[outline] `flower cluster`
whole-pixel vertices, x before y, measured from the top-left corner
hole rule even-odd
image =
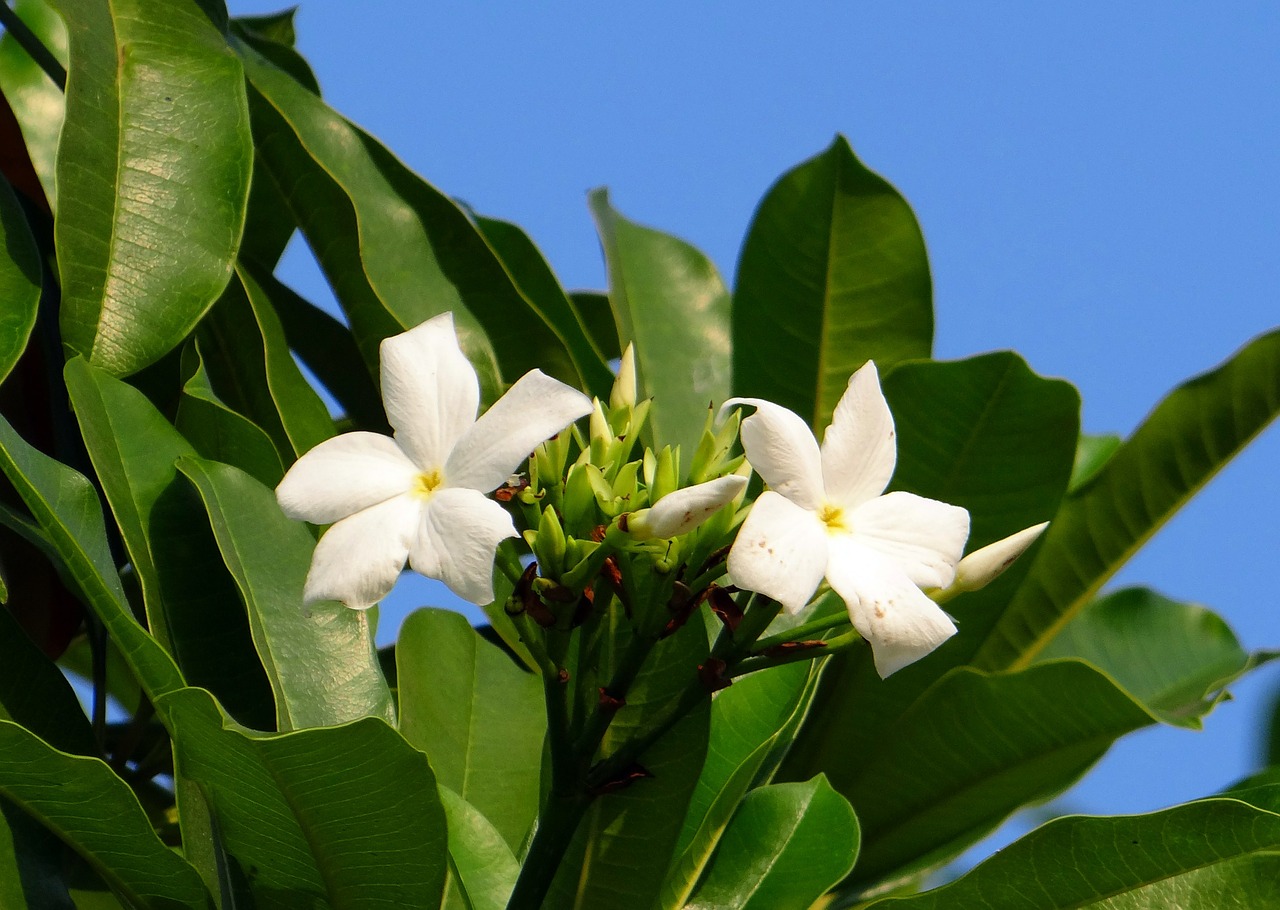
[[[307,601],[336,600],[361,610],[385,597],[406,564],[476,604],[492,602],[495,551],[503,540],[519,536],[510,509],[522,515],[544,580],[567,600],[590,595],[590,580],[626,554],[642,554],[649,574],[669,574],[678,560],[680,574],[715,562],[713,546],[732,540],[721,574],[736,588],[765,595],[793,614],[805,608],[825,581],[847,606],[850,623],[871,645],[877,671],[884,677],[931,652],[957,630],[938,605],[939,593],[974,589],[1018,555],[1042,529],[1028,529],[1013,543],[971,555],[969,568],[956,575],[969,530],[969,514],[962,508],[903,492],[884,493],[897,462],[894,424],[872,362],[852,376],[821,445],[799,415],[766,400],[739,397],[724,404],[720,429],[710,423],[688,476],[694,483],[682,487],[678,450],[646,451],[637,461],[629,458],[647,415],[648,402],[637,402],[634,361],[628,348],[607,407],[537,370],[527,374],[479,418],[479,384],[447,313],[382,343],[382,391],[394,439],[365,431],[327,440],[299,459],[276,489],[285,514],[317,524],[332,524],[317,545],[303,596]],[[768,487],[749,506],[742,501],[753,469]],[[510,484],[513,472],[528,459],[531,483]],[[589,435],[562,433],[590,414]],[[675,603],[679,577],[671,578],[661,596]],[[508,508],[488,496],[502,486]],[[567,465],[572,437],[582,453]],[[579,537],[566,536],[565,527],[589,529]],[[734,457],[739,421],[743,456]]]

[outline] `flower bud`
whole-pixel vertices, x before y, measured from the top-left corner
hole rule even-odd
[[[566,539],[558,517],[554,509],[549,506],[543,510],[536,535],[531,548],[544,576],[558,578],[564,569],[566,550]]]
[[[966,555],[957,565],[955,578],[950,588],[957,592],[980,590],[1000,575],[1020,557],[1041,535],[1049,523],[1045,522],[1027,528]]]
[[[654,538],[670,539],[687,533],[739,496],[748,483],[745,477],[732,475],[672,492],[660,500],[652,507],[628,515],[627,529],[634,539],[643,540]]]
[[[665,496],[674,492],[679,487],[679,447],[664,446],[657,456],[651,473],[646,463],[646,478],[651,503],[655,503]]]
[[[634,408],[637,402],[637,387],[634,345],[629,343],[622,353],[618,373],[611,391],[609,403],[611,408]]]

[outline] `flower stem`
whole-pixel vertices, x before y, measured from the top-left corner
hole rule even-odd
[[[847,614],[842,611],[828,616],[811,621],[757,641],[753,650],[758,653],[788,642],[809,640],[818,634],[845,625],[849,625],[850,621]]]
[[[507,910],[537,910],[541,908],[565,853],[591,800],[585,793],[557,794],[554,788],[538,818],[538,824],[507,906]]]

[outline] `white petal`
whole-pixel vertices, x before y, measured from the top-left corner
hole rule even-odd
[[[969,532],[969,515],[965,509],[905,492],[893,492],[867,502],[850,512],[848,522],[858,542],[893,560],[912,582],[923,588],[946,588],[952,581]]]
[[[739,531],[728,557],[727,568],[731,582],[739,588],[764,594],[779,602],[790,612],[795,613],[805,606],[822,580],[827,561],[827,533],[815,514],[798,506],[777,492],[765,491],[756,501]]]
[[[830,557],[826,574],[831,587],[844,599],[854,628],[870,643],[877,672],[883,678],[927,655],[953,635],[957,631],[950,618],[932,601],[896,566],[871,550],[861,546],[850,536],[842,535],[832,539],[829,547]]]
[[[421,511],[421,500],[407,495],[393,498],[359,512],[334,524],[321,539],[314,552],[304,591],[304,598],[307,603],[323,600],[338,600],[355,609],[365,609],[376,603],[390,591],[403,568]]]
[[[646,509],[641,528],[636,521],[631,524],[636,537],[653,537],[667,539],[682,535],[693,529],[735,498],[747,486],[747,477],[730,475],[678,490],[665,496],[650,509]]]
[[[769,487],[805,509],[814,510],[821,505],[823,498],[822,467],[818,444],[807,424],[794,412],[766,400],[750,398],[735,398],[726,402],[722,411],[736,404],[754,405],[756,412],[742,422],[740,435],[748,461]]]
[[[425,504],[410,555],[410,564],[415,571],[443,582],[457,595],[475,604],[484,605],[493,601],[492,573],[496,547],[502,539],[517,536],[511,517],[502,507],[475,490],[446,488],[435,493]]]
[[[396,439],[418,466],[425,470],[442,467],[454,446],[475,421],[479,402],[479,383],[474,369],[459,347],[451,313],[443,313],[406,332],[384,340],[380,346],[382,395],[389,422],[396,432]]]
[[[449,456],[445,468],[445,480],[448,487],[464,487],[486,493],[495,489],[525,460],[537,445],[560,432],[575,420],[590,413],[593,406],[588,396],[534,369],[516,382],[468,431]]]
[[[888,485],[896,464],[896,442],[893,418],[881,390],[874,362],[869,361],[850,378],[846,391],[837,404],[831,424],[826,430],[821,450],[822,468],[826,495],[833,503],[847,507],[856,506],[879,495]]]
[[[354,432],[331,438],[311,449],[293,465],[276,488],[276,495],[281,508],[289,517],[318,524],[329,524],[408,491],[419,471],[391,438],[370,432]]]

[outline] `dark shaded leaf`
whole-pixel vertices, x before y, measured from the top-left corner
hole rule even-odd
[[[7,182],[0,178],[0,299],[5,303],[0,309],[0,383],[7,377],[25,348],[35,322],[42,284],[42,272],[39,253],[22,209]]]

